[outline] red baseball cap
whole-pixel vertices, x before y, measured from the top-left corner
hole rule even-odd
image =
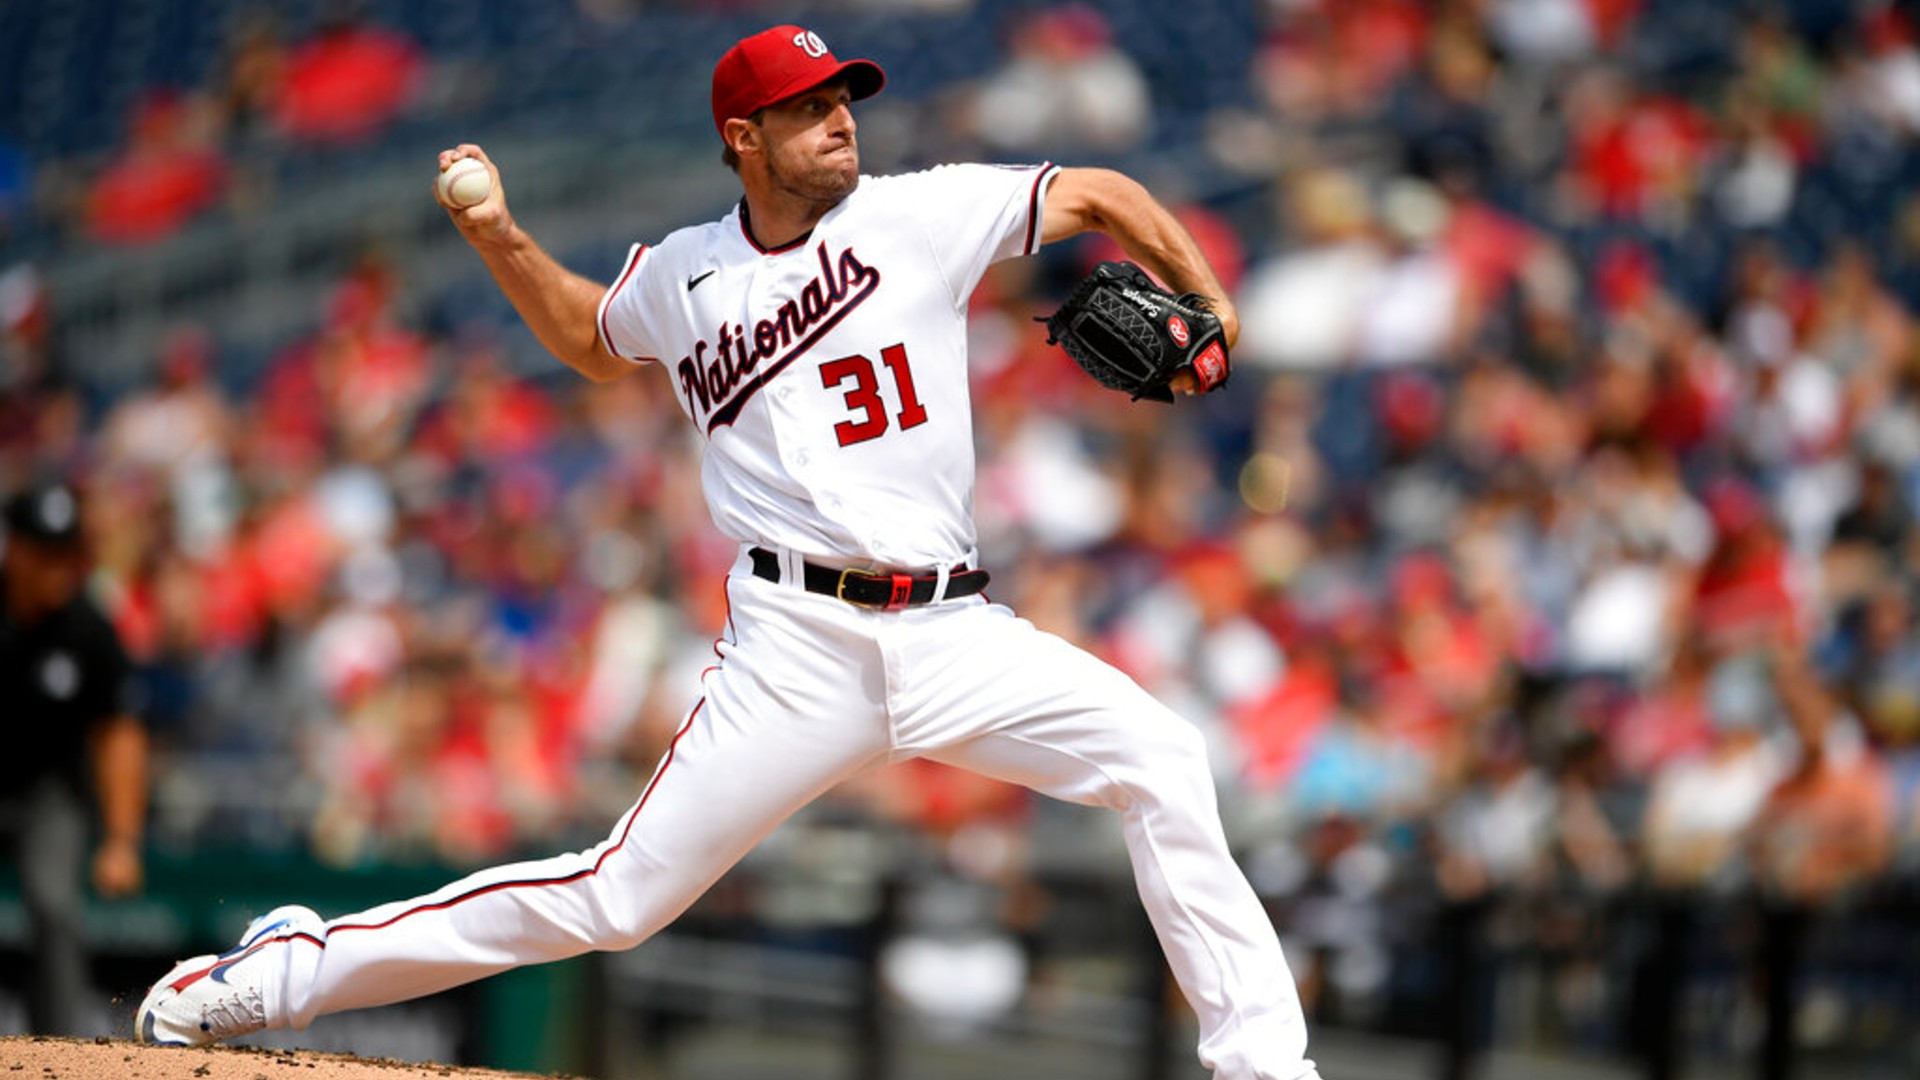
[[[854,101],[875,95],[883,86],[886,75],[876,63],[862,59],[839,62],[816,33],[795,25],[779,25],[742,39],[726,52],[715,66],[712,87],[712,107],[716,129],[723,134],[725,122],[731,118],[746,118],[762,108],[844,75]]]

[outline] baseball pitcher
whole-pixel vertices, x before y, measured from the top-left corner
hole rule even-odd
[[[1222,1080],[1316,1080],[1296,991],[1270,920],[1227,849],[1200,733],[1115,669],[986,599],[971,512],[975,469],[966,354],[967,299],[990,265],[1091,229],[1105,233],[1170,291],[1125,264],[1106,266],[1047,327],[1077,361],[1114,388],[1163,400],[1219,386],[1238,327],[1232,304],[1191,238],[1139,184],[1107,170],[949,165],[901,176],[861,176],[853,104],[881,90],[884,72],[869,60],[838,61],[817,34],[788,24],[740,40],[713,69],[712,118],[744,197],[722,218],[635,246],[610,287],[567,271],[513,221],[499,173],[478,145],[442,151],[440,169],[469,158],[486,165],[485,198],[447,211],[535,335],[555,356],[588,378],[665,377],[704,442],[703,487],[716,526],[740,545],[727,585],[731,612],[697,703],[635,804],[591,850],[481,871],[434,893],[326,921],[299,905],[262,915],[232,952],[184,961],[157,982],[136,1016],[140,1039],[201,1044],[269,1028],[303,1028],[319,1015],[410,999],[522,965],[635,946],[664,927],[793,811],[861,770],[921,755],[1119,814],[1143,904],[1201,1028],[1200,1059]]]

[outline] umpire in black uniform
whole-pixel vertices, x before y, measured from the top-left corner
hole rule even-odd
[[[141,844],[147,801],[147,738],[144,726],[128,706],[130,662],[111,624],[86,593],[88,565],[77,494],[65,485],[40,485],[11,496],[4,505],[4,552],[0,554],[0,724],[8,733],[8,750],[0,756],[0,844],[17,863],[30,922],[33,969],[28,1006],[35,1033],[86,1035],[90,979],[81,923],[89,850],[92,887],[103,897],[137,892],[142,882]],[[89,846],[89,802],[99,810],[98,844]]]

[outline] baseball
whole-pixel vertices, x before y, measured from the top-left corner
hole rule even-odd
[[[454,162],[440,173],[437,182],[439,198],[444,204],[457,209],[464,209],[478,204],[486,199],[491,192],[492,180],[485,164],[476,158],[464,158]]]

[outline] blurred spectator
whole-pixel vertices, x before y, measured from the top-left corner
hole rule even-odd
[[[1807,352],[1832,369],[1844,384],[1844,407],[1848,424],[1860,424],[1891,402],[1900,372],[1909,362],[1915,339],[1912,314],[1880,280],[1870,247],[1858,241],[1836,242],[1823,266],[1812,298],[1805,336]]]
[[[227,129],[234,138],[245,141],[255,135],[272,115],[286,78],[287,49],[272,9],[252,8],[241,14],[227,37],[218,84],[218,97]]]
[[[1639,804],[1613,774],[1607,742],[1589,732],[1568,735],[1560,742],[1554,777],[1553,882],[1538,904],[1533,931],[1537,938],[1550,991],[1545,1003],[1549,1018],[1543,1025],[1577,1047],[1610,1023],[1605,989],[1610,959],[1619,945],[1613,933],[1616,904],[1635,879],[1637,867],[1633,837],[1638,826]]]
[[[1910,12],[1891,5],[1869,6],[1859,18],[1858,36],[1859,59],[1843,95],[1850,103],[1895,133],[1908,137],[1920,133],[1920,54]]]
[[[1878,751],[1863,741],[1851,717],[1845,716],[1820,684],[1811,667],[1795,656],[1782,654],[1774,665],[1774,678],[1797,740],[1798,762],[1770,793],[1755,823],[1755,874],[1762,888],[1799,904],[1820,905],[1856,892],[1887,869],[1893,829],[1893,790]]]
[[[1700,756],[1719,741],[1719,728],[1709,691],[1711,666],[1693,638],[1684,636],[1673,650],[1669,664],[1649,670],[1648,685],[1632,699],[1607,728],[1605,736],[1615,766],[1636,786],[1644,787],[1655,776],[1681,760]]]
[[[0,683],[13,718],[16,743],[0,768],[0,840],[20,871],[32,968],[27,1008],[35,1032],[75,1036],[90,1032],[88,966],[81,917],[86,882],[104,897],[124,896],[142,887],[148,777],[146,731],[129,698],[129,661],[113,629],[86,591],[87,560],[81,504],[73,488],[46,483],[15,492],[5,501],[5,549],[0,555]],[[90,819],[98,822],[97,842],[90,843]]]
[[[1686,494],[1668,460],[1655,451],[1633,455],[1603,447],[1579,471],[1589,495],[1561,539],[1579,546],[1585,571],[1567,610],[1564,661],[1569,673],[1630,675],[1651,669],[1678,644],[1678,613],[1685,608],[1689,583],[1712,543],[1706,512]]]
[[[1740,375],[1724,345],[1702,327],[1698,313],[1663,296],[1651,309],[1640,325],[1649,335],[1651,369],[1644,411],[1630,436],[1650,440],[1670,465],[1696,460],[1701,453],[1720,444],[1726,437]]]
[[[1823,674],[1846,709],[1861,720],[1872,746],[1884,757],[1890,790],[1888,795],[1892,857],[1901,875],[1910,881],[1920,869],[1920,635],[1916,635],[1910,583],[1895,587],[1879,587],[1856,602],[1836,631],[1832,658]]]
[[[52,317],[50,299],[41,274],[32,264],[22,263],[0,271],[0,471],[0,482],[21,487],[49,463],[41,459],[51,440],[43,438],[44,424],[62,390],[60,374],[55,368],[51,345]]]
[[[1504,660],[1491,631],[1463,601],[1451,564],[1436,552],[1412,552],[1398,561],[1383,584],[1383,621],[1375,636],[1375,666],[1365,673],[1382,703],[1382,715],[1392,740],[1435,758],[1449,753],[1468,727],[1498,705]]]
[[[1811,136],[1810,126],[1817,124],[1823,96],[1823,81],[1827,77],[1805,40],[1794,33],[1788,21],[1778,11],[1764,11],[1746,22],[1739,45],[1739,67],[1733,76],[1729,94],[1751,98],[1756,106],[1781,119],[1798,145]]]
[[[1915,508],[1907,492],[1901,487],[1899,474],[1884,461],[1870,458],[1861,463],[1856,493],[1834,522],[1831,539],[1821,558],[1821,576],[1826,602],[1832,611],[1843,612],[1863,602],[1872,603],[1891,592],[1897,596],[1900,590],[1885,588],[1901,566],[1910,563]]]
[[[1713,198],[1717,201],[1719,213],[1729,225],[1743,229],[1763,229],[1780,224],[1791,209],[1800,174],[1795,149],[1777,128],[1774,118],[1757,95],[1735,91],[1725,106],[1721,120],[1722,131],[1708,167]]]
[[[1467,182],[1482,186],[1494,177],[1497,134],[1492,106],[1500,72],[1483,26],[1468,13],[1465,6],[1442,5],[1423,40],[1420,61],[1400,79],[1394,90],[1389,119],[1399,136],[1406,170],[1437,181]]]
[[[1172,554],[1165,582],[1129,599],[1115,618],[1108,644],[1113,661],[1220,741],[1229,737],[1222,723],[1227,713],[1268,692],[1285,670],[1286,658],[1271,634],[1253,618],[1254,585],[1237,552],[1225,545],[1202,541]],[[1223,745],[1214,759],[1228,769],[1238,756]]]
[[[289,47],[281,65],[279,85],[265,94],[255,88],[272,77],[271,54],[259,43],[248,43],[260,56],[249,58],[248,68],[235,72],[248,81],[239,88],[252,100],[271,99],[273,118],[281,134],[302,144],[355,143],[379,132],[410,103],[423,81],[428,61],[417,45],[402,33],[380,27],[344,13],[327,22],[312,38]]]
[[[1393,938],[1389,897],[1394,867],[1392,856],[1375,838],[1367,823],[1333,813],[1314,819],[1303,828],[1299,864],[1287,866],[1285,917],[1290,955],[1304,954],[1306,962],[1295,965],[1304,1007],[1315,1020],[1350,1024],[1367,1022],[1384,1010],[1392,976],[1389,948]]]
[[[233,526],[235,493],[229,464],[234,421],[223,393],[212,379],[214,341],[204,327],[181,327],[169,332],[161,344],[153,385],[125,396],[110,410],[102,426],[102,467],[111,470],[127,470],[149,475],[167,491],[174,515],[173,534],[182,548],[190,554],[204,555],[224,544]]]
[[[415,437],[415,447],[443,456],[448,463],[480,463],[497,469],[531,458],[554,435],[557,416],[546,394],[527,381],[513,378],[503,368],[503,357],[487,346],[467,350],[459,359],[460,370],[446,398],[421,418]],[[548,495],[523,488],[515,498],[544,498]]]
[[[1580,733],[1567,737],[1555,772],[1555,820],[1552,831],[1563,893],[1582,900],[1614,896],[1631,882],[1635,870],[1631,829],[1637,826],[1630,800],[1619,797],[1622,790],[1613,774],[1606,741],[1590,734]]]
[[[1732,358],[1749,370],[1786,361],[1795,346],[1794,328],[1811,302],[1811,288],[1802,275],[1791,267],[1777,244],[1762,237],[1750,237],[1741,242],[1732,256],[1715,322],[1726,341]]]
[[[1328,767],[1319,757],[1325,748],[1318,741],[1322,732],[1342,721],[1338,673],[1328,651],[1308,641],[1287,656],[1285,671],[1259,696],[1240,702],[1230,711],[1236,743],[1233,755],[1245,772],[1241,782],[1255,795],[1285,794],[1310,811],[1317,808],[1307,794],[1309,787],[1296,784],[1297,774],[1311,763],[1316,770]],[[1327,794],[1339,810],[1376,809],[1362,792],[1342,783]],[[1353,796],[1351,803],[1337,796]]]
[[[1751,829],[1779,780],[1792,768],[1790,755],[1771,734],[1780,723],[1779,706],[1763,663],[1753,656],[1739,656],[1718,663],[1710,676],[1707,701],[1713,727],[1712,743],[1705,751],[1673,758],[1654,772],[1641,837],[1651,878],[1657,886],[1675,889],[1705,889],[1725,893],[1740,887],[1748,870],[1741,857]]]
[[[1270,2],[1261,6],[1269,23],[1253,68],[1259,95],[1274,122],[1322,133],[1377,113],[1392,84],[1417,60],[1430,23],[1429,6],[1409,0],[1304,0],[1300,2]]]
[[[1466,339],[1468,299],[1458,265],[1441,245],[1449,224],[1451,207],[1437,189],[1423,181],[1403,176],[1389,183],[1380,199],[1379,215],[1388,260],[1357,321],[1354,350],[1361,363],[1387,367],[1439,363],[1450,359]]]
[[[432,373],[428,342],[403,324],[397,310],[399,283],[396,272],[381,252],[367,252],[328,297],[324,323],[313,347],[313,375],[332,424],[347,444],[372,455],[391,453],[404,437],[425,398]]]
[[[1367,305],[1375,296],[1388,259],[1374,226],[1373,211],[1361,177],[1343,169],[1327,167],[1306,170],[1288,179],[1280,189],[1293,247],[1251,267],[1237,300],[1243,329],[1236,360],[1271,368],[1326,370],[1354,361],[1357,327]]]
[[[1503,718],[1487,725],[1476,748],[1466,786],[1446,805],[1439,826],[1441,852],[1437,870],[1443,888],[1455,898],[1538,893],[1548,884],[1552,853],[1558,840],[1553,825],[1559,811],[1557,793],[1547,776],[1529,761],[1521,730]]]
[[[18,285],[29,303],[19,322],[6,326],[0,336],[0,361],[7,363],[6,379],[0,382],[0,480],[21,489],[47,477],[82,476],[97,453],[83,392],[57,358],[52,345],[45,294],[31,270],[0,275],[0,306],[20,297],[7,295]]]
[[[117,244],[145,244],[164,239],[222,197],[229,169],[217,141],[217,132],[209,104],[196,95],[161,92],[149,95],[135,107],[126,148],[97,175],[88,192],[85,211],[86,232],[96,239]]]
[[[1457,333],[1462,342],[1484,335],[1487,322],[1510,301],[1510,293],[1518,288],[1539,314],[1563,317],[1574,298],[1566,294],[1573,288],[1567,252],[1528,223],[1491,203],[1482,184],[1466,172],[1449,168],[1427,181],[1446,201],[1438,244],[1458,276],[1461,308]],[[1418,186],[1411,189],[1421,195],[1411,208],[1421,210],[1425,192]],[[1545,327],[1537,325],[1527,328],[1537,331]]]
[[[1704,499],[1715,533],[1714,546],[1700,570],[1684,612],[1715,653],[1731,653],[1781,640],[1801,640],[1804,627],[1788,550],[1769,510],[1751,484],[1729,477],[1715,481]]]
[[[1351,708],[1318,716],[1307,710],[1295,721],[1310,725],[1296,737],[1302,744],[1297,768],[1283,791],[1285,808],[1294,822],[1309,822],[1338,819],[1383,827],[1416,806],[1433,791],[1436,765],[1421,749],[1395,737],[1379,699],[1369,696]],[[1314,704],[1297,686],[1294,694],[1274,700],[1269,704],[1293,706]]]
[[[220,391],[211,381],[213,340],[210,333],[202,327],[181,327],[169,332],[160,346],[153,384],[121,398],[106,421],[102,435],[107,462],[112,466],[148,471],[165,476],[210,458],[223,458],[228,434],[227,408]]]
[[[1574,75],[1566,95],[1570,157],[1563,179],[1565,190],[1560,194],[1579,217],[1640,221],[1669,228],[1684,218],[1686,206],[1695,193],[1708,146],[1708,120],[1701,110],[1687,100],[1644,93],[1623,71],[1598,64]]]
[[[1596,5],[1580,0],[1494,0],[1485,6],[1488,34],[1518,63],[1532,65],[1564,64],[1590,55],[1596,46],[1601,28],[1595,25]]]
[[[1019,157],[1047,147],[1049,153],[1111,153],[1131,149],[1146,134],[1152,119],[1148,82],[1132,58],[1115,46],[1108,18],[1090,4],[1074,3],[1022,15],[1007,33],[1007,60],[976,87],[964,126],[993,152]]]

